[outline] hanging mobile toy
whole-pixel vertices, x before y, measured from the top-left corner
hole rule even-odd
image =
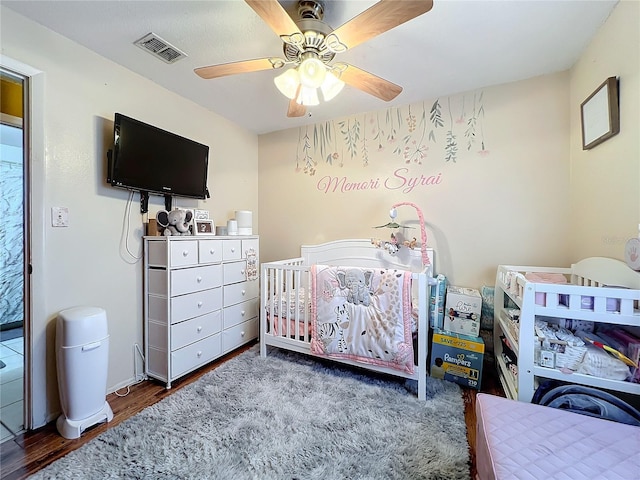
[[[378,226],[372,227],[375,228],[389,228],[393,229],[406,228],[414,228],[412,227],[398,224],[395,220],[397,216],[397,212],[396,208],[392,208],[389,212],[389,215],[391,219],[391,221],[386,224]]]
[[[401,203],[394,204],[389,211],[389,214],[391,221],[383,225],[372,227],[375,228],[390,228],[394,229],[405,228],[413,228],[413,227],[401,225],[396,222],[397,212],[396,207],[405,205],[413,207],[416,211],[418,215],[422,240],[421,248],[422,256],[422,262],[424,267],[425,267],[431,264],[426,251],[427,239],[424,218],[421,210],[416,204],[409,202],[399,202]],[[379,247],[384,248],[391,254],[396,254],[400,246],[394,233],[391,233],[391,241],[383,241],[375,239],[371,240],[373,244]],[[403,242],[403,245],[413,249],[417,245],[417,241],[414,237],[413,240]]]
[[[372,243],[378,247],[383,248],[390,254],[393,255],[397,253],[400,247],[396,235],[392,231],[390,241],[385,241],[377,239],[372,239]],[[372,228],[388,228],[392,229],[409,228],[413,228],[411,227],[403,226],[394,221],[397,215],[397,212],[395,208],[392,208],[389,212],[389,214],[391,221],[384,225],[376,226]]]

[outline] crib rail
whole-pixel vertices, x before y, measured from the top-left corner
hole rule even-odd
[[[303,257],[261,264],[262,282],[260,328],[261,354],[265,356],[267,343],[278,346],[278,339],[285,341],[290,350],[293,344],[295,350],[305,352],[309,351],[310,331],[309,311],[311,287],[311,275],[310,266],[303,264]]]

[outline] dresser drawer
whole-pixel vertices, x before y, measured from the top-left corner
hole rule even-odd
[[[247,281],[228,285],[223,286],[223,303],[224,307],[232,305],[254,298],[258,297],[258,288],[259,286],[258,281]]]
[[[258,315],[259,304],[259,300],[256,298],[233,306],[225,307],[223,311],[223,328],[226,329],[238,324],[246,321]]]
[[[194,265],[198,263],[198,240],[189,240],[187,241],[177,241],[171,242],[170,251],[171,266],[176,267]]]
[[[241,261],[228,263],[223,265],[223,281],[224,285],[246,281],[246,261]]]
[[[162,351],[167,352],[168,348],[167,343],[168,345],[167,327],[166,323],[161,323],[150,321],[147,326],[147,330],[148,336],[147,343],[149,347],[158,350]]]
[[[234,349],[258,337],[258,319],[256,318],[236,326],[222,332],[222,349],[224,353]]]
[[[159,240],[145,240],[146,256],[145,258],[147,266],[154,266],[167,267],[167,254],[168,242]]]
[[[223,252],[222,248],[223,240],[199,240],[198,249],[199,253],[198,257],[199,259],[199,263],[214,263],[222,261],[222,256]]]
[[[223,261],[235,260],[239,260],[242,258],[241,239],[233,240],[223,240]]]
[[[175,378],[206,363],[221,355],[221,334],[215,334],[197,342],[184,347],[171,353],[171,377]]]
[[[222,265],[210,265],[208,266],[198,267],[175,270],[171,270],[171,296],[183,295],[184,294],[218,287],[222,285]]]
[[[243,239],[242,242],[242,258],[246,258],[249,251],[252,250],[257,256],[259,253],[259,240],[257,239]]]
[[[147,298],[148,301],[146,315],[148,320],[154,321],[166,324],[168,320],[168,311],[167,313],[168,300],[166,296],[162,296],[148,295]]]
[[[221,332],[222,326],[222,310],[216,310],[216,311],[175,324],[171,326],[171,350],[177,350],[187,345],[203,339],[213,334]]]
[[[152,268],[147,268],[147,283],[148,293],[150,294],[167,296],[167,273],[166,269]]]
[[[206,314],[222,308],[222,287],[212,289],[176,297],[172,297],[170,301],[171,321],[172,324],[191,318]]]

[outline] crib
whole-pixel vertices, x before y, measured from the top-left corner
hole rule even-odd
[[[347,358],[329,358],[329,360],[395,376],[417,380],[418,399],[426,399],[428,331],[429,287],[434,275],[434,251],[428,248],[421,250],[402,247],[393,255],[373,245],[371,239],[346,239],[315,245],[302,245],[300,257],[261,264],[260,351],[261,357],[266,357],[269,346],[315,356],[312,346],[313,337],[311,312],[314,266],[354,267],[372,269],[399,270],[407,273],[411,280],[411,307],[417,326],[413,342],[415,354],[411,353],[413,371],[409,372],[370,362],[364,363]]]

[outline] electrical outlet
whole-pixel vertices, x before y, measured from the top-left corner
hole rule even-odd
[[[69,209],[66,207],[51,207],[51,221],[53,227],[69,227]]]

